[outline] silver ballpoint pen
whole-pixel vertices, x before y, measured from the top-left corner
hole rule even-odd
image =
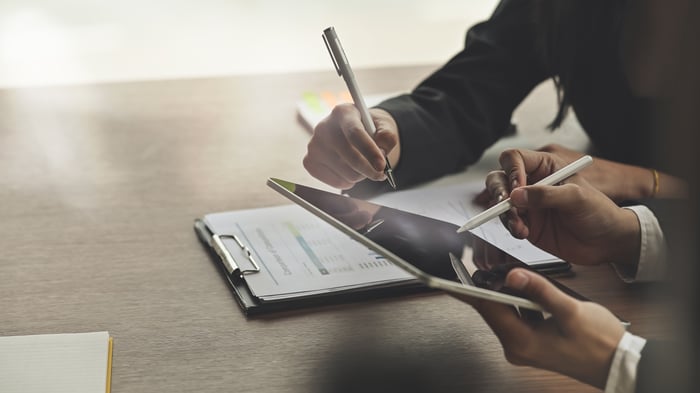
[[[337,72],[344,80],[348,88],[354,103],[360,113],[362,122],[367,132],[373,137],[376,132],[376,128],[370,114],[363,97],[361,94],[353,72],[337,35],[335,31],[334,27],[328,27],[323,32],[322,36],[329,52]],[[387,178],[388,183],[393,189],[397,188],[393,175],[393,171],[387,156],[385,154],[385,165],[384,172]]]

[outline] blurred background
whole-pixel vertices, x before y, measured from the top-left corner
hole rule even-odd
[[[467,28],[490,15],[497,2],[493,0],[356,0],[352,1],[214,0],[89,1],[85,0],[1,0],[0,5],[0,87],[14,87],[136,80],[164,79],[258,73],[275,73],[328,69],[331,65],[320,35],[325,26],[335,25],[354,68],[395,65],[440,64],[461,49]]]

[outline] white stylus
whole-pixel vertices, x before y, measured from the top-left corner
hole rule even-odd
[[[484,211],[472,217],[461,227],[456,231],[459,233],[473,229],[494,218],[508,211],[512,206],[511,199],[507,198]],[[586,155],[571,163],[557,171],[535,183],[535,185],[555,185],[573,175],[584,168],[588,166],[592,163],[592,156]]]

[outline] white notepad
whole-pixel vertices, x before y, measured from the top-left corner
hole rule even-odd
[[[96,332],[92,333],[56,334],[0,337],[0,392],[5,393],[109,393],[111,381],[111,355],[112,341],[107,332]]]

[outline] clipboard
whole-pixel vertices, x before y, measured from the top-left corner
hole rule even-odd
[[[541,310],[540,306],[516,293],[494,285],[489,276],[496,274],[499,282],[508,270],[481,271],[474,266],[465,274],[465,267],[459,261],[467,243],[464,238],[472,234],[456,232],[457,226],[452,223],[395,209],[342,195],[334,194],[278,179],[270,178],[268,185],[297,204],[266,208],[210,214],[195,220],[194,228],[197,235],[228,282],[235,298],[246,317],[269,312],[371,299],[382,297],[438,290],[487,299],[531,310]],[[292,220],[316,220],[321,230],[332,238],[346,240],[339,248],[341,254],[352,253],[352,247],[376,251],[378,256],[388,257],[389,265],[403,272],[409,278],[378,284],[368,282],[363,285],[332,291],[312,291],[270,301],[257,295],[251,287],[249,279],[265,275],[266,261],[255,249],[248,236],[238,236],[232,228],[245,214],[254,220],[255,226],[264,227],[264,218],[271,215],[274,222],[282,218]],[[353,207],[369,208],[374,214],[368,222],[359,226],[335,210],[338,200]],[[556,281],[548,278],[556,286],[570,295],[584,301],[588,299]],[[302,237],[297,229],[292,228],[293,234],[299,242]],[[434,240],[426,242],[422,240],[423,235]],[[519,261],[520,267],[533,269]],[[206,220],[215,216],[219,222]],[[329,230],[329,225],[341,231]],[[229,227],[220,225],[222,219]],[[304,244],[302,248],[309,249],[309,244]],[[624,326],[630,324],[621,319]],[[379,241],[380,237],[384,233],[384,240]],[[399,243],[388,244],[398,239]],[[272,244],[266,239],[268,248]]]
[[[374,299],[428,292],[432,291],[415,280],[407,280],[391,285],[365,286],[323,293],[306,294],[275,301],[266,301],[255,295],[246,279],[252,275],[260,273],[260,264],[264,261],[257,261],[251,250],[241,238],[233,234],[217,233],[208,226],[204,218],[195,219],[194,228],[196,235],[227,282],[242,312],[249,317],[276,312],[329,305],[365,301]],[[289,205],[284,208],[296,208],[296,206]]]

